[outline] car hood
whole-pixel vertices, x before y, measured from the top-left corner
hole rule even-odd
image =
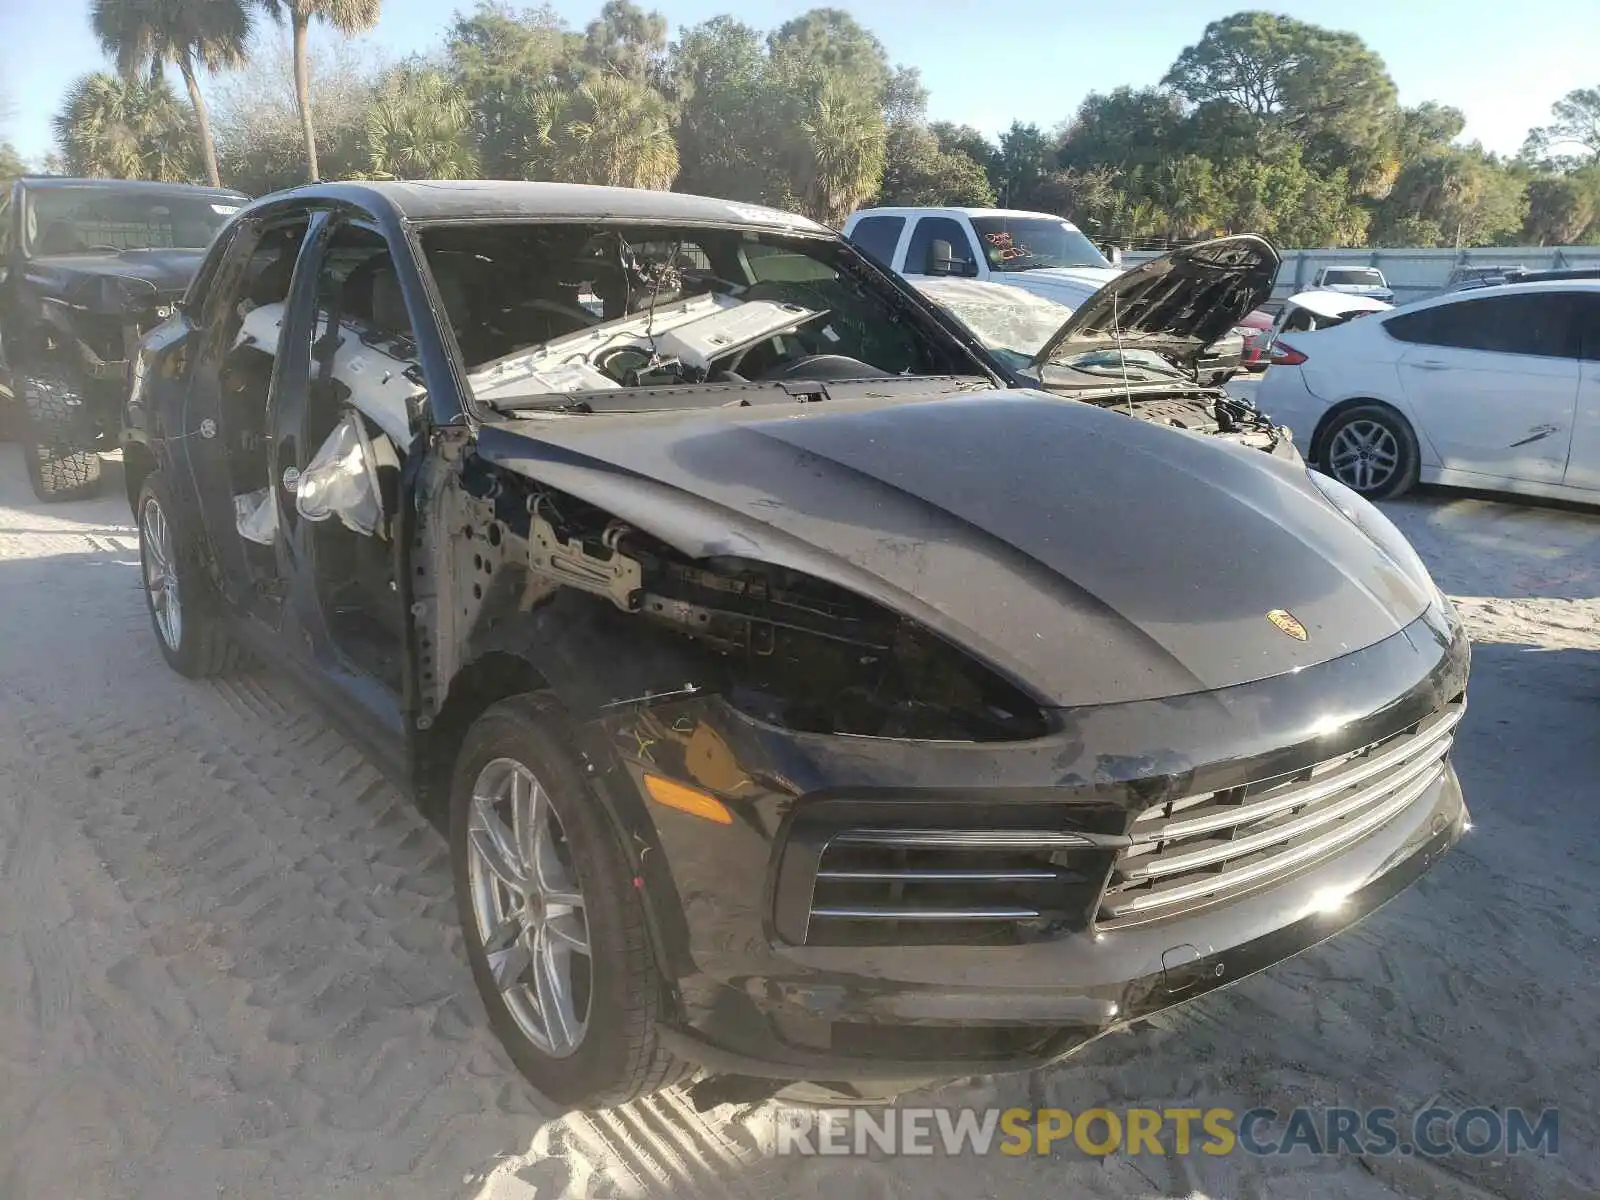
[[[1039,352],[1034,365],[1065,361],[1082,354],[1122,347],[1154,350],[1171,359],[1192,366],[1209,347],[1270,295],[1281,259],[1263,238],[1242,234],[1199,243],[1149,261],[1120,274],[1076,307],[1074,314]]]
[[[695,558],[734,556],[791,567],[849,588],[925,624],[1026,686],[1046,705],[1075,706],[1191,694],[1311,667],[1395,635],[1428,608],[1432,591],[1385,554],[1310,483],[1305,470],[1266,455],[1029,391],[987,392],[936,400],[850,400],[648,414],[535,418],[485,425],[477,443],[483,458],[596,505]],[[1303,642],[1268,618],[1286,609],[1305,629]]]
[[[1025,271],[996,272],[990,276],[992,283],[1015,287],[1063,304],[1075,309],[1097,291],[1124,273],[1120,268],[1071,267],[1067,268],[1038,268]]]
[[[27,266],[27,278],[31,284],[53,295],[80,302],[80,297],[104,294],[107,279],[127,297],[136,298],[151,293],[162,299],[174,298],[185,290],[198,269],[205,255],[205,249],[152,249],[125,251],[119,254],[102,253],[41,256],[30,260]]]
[[[1304,309],[1322,318],[1331,319],[1345,318],[1362,313],[1386,311],[1393,308],[1392,304],[1360,293],[1330,289],[1320,289],[1293,294],[1285,302],[1285,311],[1294,308]]]

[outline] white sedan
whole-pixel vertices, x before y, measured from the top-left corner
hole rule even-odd
[[[1308,461],[1369,499],[1397,495],[1418,481],[1600,503],[1600,278],[1501,286],[1442,296],[1317,331],[1284,333],[1274,342],[1271,368],[1257,392],[1258,408],[1276,422],[1289,426]]]

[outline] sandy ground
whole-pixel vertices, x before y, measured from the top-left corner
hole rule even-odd
[[[1291,1107],[1297,1104],[1561,1106],[1561,1156],[1543,1160],[1148,1158],[809,1160],[773,1157],[773,1108],[726,1108],[699,1117],[675,1094],[598,1117],[550,1114],[513,1075],[485,1026],[459,947],[442,842],[297,693],[267,673],[202,685],[179,679],[159,662],[137,585],[135,536],[120,497],[45,508],[32,503],[14,447],[0,447],[0,1183],[0,1198],[407,1197],[527,1200],[565,1196],[916,1197],[1579,1197],[1600,1192],[1600,910],[1594,899],[1600,843],[1600,516],[1434,494],[1388,506],[1467,616],[1477,643],[1469,712],[1455,757],[1478,827],[1440,867],[1370,920],[1320,947],[1036,1076],[964,1081],[907,1103]]]

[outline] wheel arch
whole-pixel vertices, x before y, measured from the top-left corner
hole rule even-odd
[[[451,681],[444,703],[427,728],[416,732],[413,748],[416,799],[425,816],[437,825],[447,820],[450,782],[457,750],[468,729],[491,705],[515,695],[548,690],[548,682],[528,658],[508,651],[496,650],[485,653],[464,666]]]
[[[124,441],[123,448],[124,483],[130,510],[137,514],[138,501],[144,482],[158,467],[154,454],[144,442]]]
[[[1380,407],[1391,413],[1409,432],[1420,454],[1421,439],[1414,424],[1406,414],[1391,402],[1375,396],[1359,396],[1342,400],[1331,406],[1322,414],[1310,438],[1308,460],[1314,464],[1320,464],[1328,432],[1341,415],[1353,409],[1363,407]]]
[[[447,828],[451,781],[457,754],[469,727],[494,704],[514,696],[541,692],[553,698],[571,724],[574,736],[569,748],[581,762],[592,793],[636,877],[646,917],[646,926],[669,993],[664,999],[675,1013],[680,1008],[675,981],[690,966],[681,895],[660,846],[651,816],[621,764],[610,751],[607,732],[575,708],[568,690],[552,684],[529,652],[513,648],[493,648],[476,656],[452,678],[445,702],[427,729],[418,731],[413,742],[413,774],[417,804],[435,827]]]

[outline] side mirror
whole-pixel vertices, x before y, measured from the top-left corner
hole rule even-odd
[[[976,276],[976,265],[966,260],[956,258],[951,244],[948,240],[937,239],[931,242],[925,266],[925,274],[932,276]]]

